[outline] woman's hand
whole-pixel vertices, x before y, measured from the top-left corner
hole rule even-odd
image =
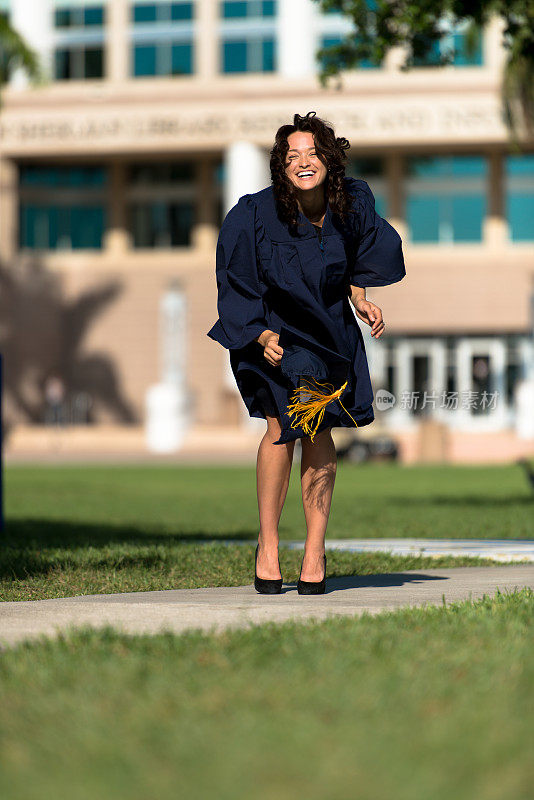
[[[380,308],[371,301],[361,298],[354,303],[354,305],[357,315],[361,320],[372,326],[371,335],[378,339],[384,331],[385,325],[383,321],[382,312]]]
[[[278,345],[279,334],[271,331],[266,331],[258,337],[258,342],[263,346],[265,359],[273,366],[278,366],[281,360],[284,351],[282,347]]]

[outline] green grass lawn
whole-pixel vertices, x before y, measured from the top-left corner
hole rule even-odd
[[[258,530],[255,467],[146,466],[9,466],[5,476],[6,529],[0,551],[0,600],[35,599],[93,593],[247,584],[253,581],[253,553]],[[534,538],[534,498],[519,467],[406,467],[385,464],[359,465],[339,463],[327,537]],[[328,575],[368,574],[421,568],[486,563],[475,559],[424,559],[330,552],[328,563]],[[305,529],[300,492],[299,465],[295,463],[280,526],[281,539],[304,539]],[[302,553],[281,549],[281,563],[285,580],[297,581]],[[208,540],[227,537],[251,542],[250,547],[202,544]]]
[[[179,798],[229,800],[285,800],[303,796],[312,800],[530,800],[534,783],[533,739],[534,697],[534,592],[524,590],[474,602],[317,622],[272,624],[216,635],[192,631],[180,636],[130,637],[109,631],[75,633],[56,640],[20,645],[3,653],[0,662],[0,783],[2,800],[96,800],[175,800]]]

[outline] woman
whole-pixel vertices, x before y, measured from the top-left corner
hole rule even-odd
[[[331,427],[361,427],[374,421],[373,396],[362,334],[349,303],[350,298],[359,319],[371,326],[371,335],[380,339],[385,326],[381,309],[366,298],[365,287],[389,285],[404,278],[405,269],[400,235],[375,212],[373,195],[366,181],[345,177],[344,163],[349,142],[336,136],[330,126],[310,111],[305,117],[295,114],[293,124],[278,129],[270,156],[272,185],[258,192],[242,196],[223,221],[217,245],[216,264],[219,318],[207,335],[229,350],[231,366],[241,395],[250,415],[267,419],[267,430],[259,446],[257,461],[257,487],[260,529],[256,551],[255,588],[261,593],[280,593],[282,584],[278,554],[278,526],[289,483],[295,440],[301,438],[301,484],[307,534],[298,587],[299,594],[324,593],[326,574],[325,537],[338,460],[331,434]],[[335,360],[347,365],[343,384],[314,383],[317,393],[310,394],[311,383],[301,377],[295,389],[296,372],[327,378],[317,363],[331,370]],[[280,345],[281,337],[292,347]]]

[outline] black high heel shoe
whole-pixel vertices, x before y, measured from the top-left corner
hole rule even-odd
[[[325,553],[324,555],[324,574],[322,580],[318,582],[304,581],[299,577],[297,584],[297,590],[299,594],[304,595],[320,594],[325,593],[326,585],[326,565],[327,561]]]
[[[281,593],[283,579],[264,579],[258,577],[256,571],[257,559],[259,544],[256,546],[255,557],[255,576],[254,585],[257,592],[265,594],[276,594]],[[279,567],[281,566],[278,559]]]

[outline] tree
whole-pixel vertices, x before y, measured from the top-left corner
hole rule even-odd
[[[504,23],[503,42],[507,55],[501,87],[501,98],[505,120],[517,144],[518,131],[523,129],[530,138],[534,135],[534,0],[313,0],[319,3],[322,11],[340,11],[354,22],[354,30],[337,44],[318,50],[317,56],[324,63],[319,74],[321,84],[325,86],[329,79],[346,69],[357,67],[364,58],[376,64],[381,64],[387,53],[392,47],[403,47],[406,59],[399,69],[405,71],[426,60],[436,67],[452,63],[455,50],[438,50],[438,44],[443,35],[443,24],[445,20],[453,27],[460,23],[466,24],[465,37],[465,51],[467,55],[473,55],[483,28],[494,15],[500,16]]]
[[[31,80],[38,81],[42,78],[37,55],[24,41],[20,34],[10,25],[8,14],[4,11],[0,11],[0,86],[5,85],[14,69],[24,68]]]

